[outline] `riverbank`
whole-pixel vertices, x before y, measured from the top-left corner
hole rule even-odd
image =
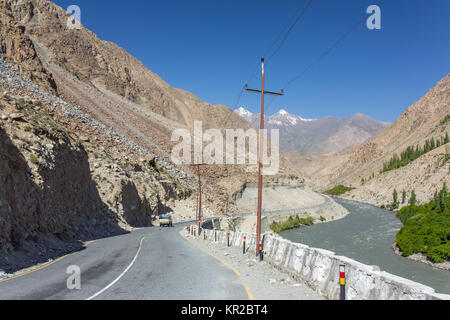
[[[441,270],[450,271],[450,261],[446,261],[442,263],[438,263],[430,261],[425,254],[418,253],[407,257],[404,256],[397,244],[398,243],[394,243],[392,247],[393,250],[395,254],[404,258],[408,259],[412,261],[419,262]]]
[[[396,241],[392,246],[392,249],[395,254],[405,259],[408,259],[415,262],[419,262],[427,265],[441,270],[450,271],[450,261],[440,262],[434,262],[429,259],[425,254],[421,253],[417,253],[406,257],[398,246]],[[350,200],[345,198],[341,198],[338,196],[331,196],[334,198],[339,200],[350,201],[352,200]],[[372,204],[368,203],[360,202],[361,203],[371,207],[378,208],[378,207]],[[396,215],[396,211],[392,211],[387,209],[382,209],[388,211]]]

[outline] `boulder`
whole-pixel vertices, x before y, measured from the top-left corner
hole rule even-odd
[[[22,113],[14,113],[9,115],[9,119],[16,121],[20,120],[24,120],[23,119],[25,115]]]

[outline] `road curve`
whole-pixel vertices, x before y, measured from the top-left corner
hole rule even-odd
[[[86,249],[69,255],[63,259],[40,270],[12,279],[0,283],[0,300],[131,300],[248,300],[247,291],[237,275],[225,265],[194,247],[178,234],[185,225],[178,225],[173,228],[163,228],[155,227],[136,230],[128,234],[99,240],[90,244]],[[71,290],[67,289],[67,280],[70,275],[66,273],[68,266],[78,265],[81,270],[81,290]]]

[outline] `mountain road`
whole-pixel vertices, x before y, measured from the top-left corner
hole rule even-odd
[[[139,229],[124,235],[98,240],[87,245],[84,250],[67,255],[33,272],[26,273],[0,282],[0,300],[7,300],[249,300],[249,295],[237,275],[229,268],[212,257],[200,251],[180,236],[179,232],[186,225],[177,225],[172,228],[162,228],[158,227]],[[79,270],[80,289],[70,289],[73,277],[72,268]]]

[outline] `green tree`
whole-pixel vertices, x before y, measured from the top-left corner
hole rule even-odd
[[[448,207],[447,200],[448,202],[448,189],[446,183],[444,183],[444,185],[442,189],[439,194],[439,208],[441,213],[445,213],[447,211]]]
[[[411,193],[410,201],[409,202],[410,207],[410,211],[413,215],[414,214],[416,210],[415,211],[415,207],[417,202],[415,191],[413,190]]]
[[[417,202],[415,191],[414,189],[411,193],[411,195],[409,203],[411,206],[415,206]]]
[[[402,192],[402,204],[405,204],[406,202],[406,200],[407,194],[405,190]]]
[[[434,195],[434,201],[433,210],[438,210],[438,209],[440,206],[440,192],[436,191]]]
[[[393,194],[393,202],[391,207],[393,208],[391,209],[398,209],[399,205],[398,200],[398,193],[396,189],[394,189]]]

